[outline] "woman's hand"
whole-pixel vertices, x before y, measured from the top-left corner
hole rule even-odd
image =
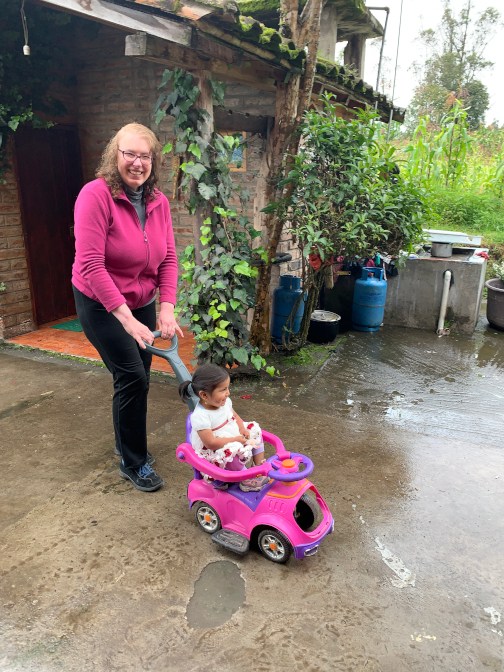
[[[145,345],[143,341],[151,345],[154,341],[153,335],[149,328],[135,318],[126,304],[123,304],[112,311],[112,313],[121,323],[127,333],[133,337],[141,348],[145,350]]]
[[[172,339],[175,333],[178,332],[182,338],[184,337],[183,333],[175,319],[174,312],[174,307],[172,303],[164,302],[159,305],[161,306],[158,321],[159,328],[161,332],[161,338],[168,340]]]

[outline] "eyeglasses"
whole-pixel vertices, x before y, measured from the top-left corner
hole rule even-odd
[[[137,155],[131,152],[118,149],[123,155],[124,160],[129,163],[134,162],[137,158],[140,159],[141,163],[145,165],[150,165],[154,158],[149,155]]]

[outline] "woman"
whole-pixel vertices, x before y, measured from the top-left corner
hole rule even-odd
[[[97,350],[113,377],[113,420],[116,444],[115,453],[122,456],[119,473],[141,491],[155,491],[165,484],[152,468],[154,457],[147,451],[146,418],[150,371],[152,356],[147,353],[143,341],[152,344],[156,321],[155,298],[159,287],[160,311],[158,320],[162,338],[171,339],[176,331],[183,335],[174,318],[178,270],[168,199],[157,188],[161,159],[161,145],[152,131],[139,124],[127,124],[108,143],[97,171],[97,179],[84,186],[77,199],[75,207],[75,229],[76,251],[72,280],[78,316],[86,336]]]

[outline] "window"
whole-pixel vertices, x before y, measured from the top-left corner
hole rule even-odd
[[[246,172],[247,156],[247,149],[244,145],[246,142],[246,132],[240,132],[240,140],[241,146],[233,151],[232,162],[229,163],[230,171],[233,172]],[[229,135],[233,135],[237,133],[237,131],[219,129],[218,133],[224,136]]]

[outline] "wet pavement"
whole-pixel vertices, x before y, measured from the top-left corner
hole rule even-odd
[[[187,507],[186,488],[191,471],[175,459],[175,446],[184,440],[185,411],[170,380],[154,378],[149,399],[149,446],[167,486],[155,494],[140,493],[118,477],[109,412],[111,379],[103,369],[0,349],[0,454],[7,473],[0,495],[0,671],[177,670],[200,672],[219,670],[414,672],[504,671],[504,452],[502,447],[504,380],[504,335],[481,323],[473,337],[452,336],[440,338],[427,332],[386,328],[375,334],[349,333],[322,366],[289,367],[271,385],[241,382],[233,386],[233,400],[240,415],[281,436],[288,449],[309,454],[316,467],[311,478],[328,503],[335,520],[335,533],[325,538],[316,557],[275,566],[253,549],[243,558],[216,546],[197,526]]]

